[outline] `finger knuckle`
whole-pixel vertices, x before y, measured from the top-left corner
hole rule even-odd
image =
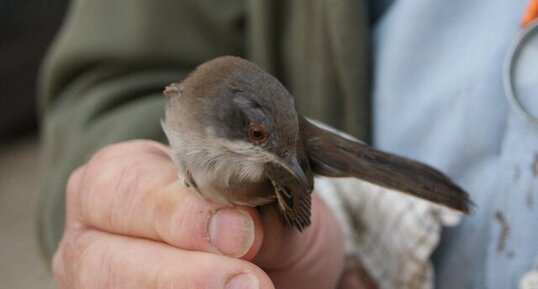
[[[103,242],[90,242],[89,244],[83,247],[79,253],[79,257],[77,261],[76,283],[84,285],[83,288],[89,288],[87,284],[92,284],[91,288],[98,288],[107,289],[117,288],[113,283],[113,277],[116,273],[117,266],[114,266],[113,250],[110,247],[110,245]]]
[[[144,161],[148,159],[142,156],[149,153],[154,153],[158,151],[162,154],[163,152],[162,145],[156,142],[147,140],[132,140],[134,141],[125,142],[106,146],[94,154],[90,159],[87,166],[87,174],[93,183],[101,184],[110,189],[110,183],[120,186],[128,184],[137,179],[144,170],[148,170]]]
[[[66,190],[68,193],[71,192],[78,190],[79,185],[81,181],[84,170],[84,166],[81,166],[72,171],[68,178],[68,180],[66,186]]]
[[[71,214],[71,209],[75,206],[77,197],[80,190],[81,184],[85,170],[85,166],[81,166],[73,171],[68,178],[66,186],[66,201],[67,217],[69,218]]]
[[[77,288],[73,285],[76,278],[77,273],[79,260],[82,252],[84,252],[91,240],[90,236],[84,233],[84,230],[68,229],[65,232],[56,252],[53,257],[52,264],[52,272],[55,279],[61,288]]]
[[[63,250],[61,246],[60,246],[54,255],[52,261],[52,273],[54,277],[58,282],[59,283],[64,283],[64,282],[66,278],[64,262]]]
[[[91,187],[99,191],[105,191],[109,192],[112,188],[114,193],[120,193],[129,189],[133,182],[137,180],[139,172],[142,168],[140,163],[133,158],[118,157],[114,149],[105,149],[94,156],[88,163],[87,176],[90,181],[91,179]]]
[[[76,205],[80,208],[79,213],[84,221],[91,224],[98,224],[103,225],[109,228],[121,228],[125,226],[125,218],[124,213],[130,211],[130,207],[134,206],[140,199],[133,196],[140,190],[145,190],[144,184],[147,182],[147,173],[149,169],[147,163],[147,158],[143,157],[135,151],[128,152],[126,151],[132,149],[132,144],[122,143],[108,146],[100,150],[88,161],[82,181],[79,185],[82,189]]]
[[[101,183],[103,181],[107,180],[106,176],[114,176],[118,168],[121,164],[121,159],[117,158],[117,154],[115,149],[111,148],[103,148],[97,152],[92,156],[88,162],[87,167],[85,178],[90,180],[91,184]]]
[[[117,143],[107,145],[102,148],[95,153],[92,158],[100,160],[105,160],[114,159],[120,156],[124,156],[126,154],[138,154],[146,152],[151,152],[155,150],[159,150],[163,151],[167,148],[162,144],[152,140],[135,139],[133,140]]]

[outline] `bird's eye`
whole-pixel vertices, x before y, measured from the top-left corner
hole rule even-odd
[[[251,141],[255,144],[260,144],[266,141],[268,137],[268,136],[264,129],[259,125],[254,123],[250,123],[248,127],[248,135]]]

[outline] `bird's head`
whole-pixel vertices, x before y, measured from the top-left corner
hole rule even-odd
[[[209,155],[226,155],[234,157],[237,162],[245,162],[244,167],[251,172],[244,172],[245,176],[256,177],[265,176],[272,180],[279,177],[275,175],[275,167],[279,167],[290,173],[302,184],[307,184],[308,182],[297,158],[297,146],[299,135],[298,115],[295,109],[293,98],[283,85],[275,78],[251,62],[237,57],[226,56],[217,58],[201,65],[182,82],[173,84],[167,87],[164,92],[167,97],[166,117],[163,124],[172,147],[182,145],[186,142],[193,142],[199,150],[213,150]]]

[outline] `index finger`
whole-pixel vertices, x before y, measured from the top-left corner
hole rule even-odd
[[[96,153],[84,167],[71,180],[67,192],[67,207],[77,208],[68,212],[68,219],[72,218],[81,224],[113,233],[161,241],[182,249],[211,252],[235,257],[252,258],[261,245],[262,237],[261,223],[257,213],[252,207],[228,208],[206,200],[182,184],[182,180],[178,180],[176,166],[171,159],[167,147],[153,141],[132,141],[109,146]]]

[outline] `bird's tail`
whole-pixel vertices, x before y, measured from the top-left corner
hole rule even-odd
[[[462,212],[469,213],[472,203],[467,193],[442,173],[431,166],[403,157],[377,150],[366,144],[343,137],[338,134],[322,128],[313,124],[301,117],[300,123],[302,136],[313,172],[317,174],[332,177],[355,177],[374,184],[406,193]]]

